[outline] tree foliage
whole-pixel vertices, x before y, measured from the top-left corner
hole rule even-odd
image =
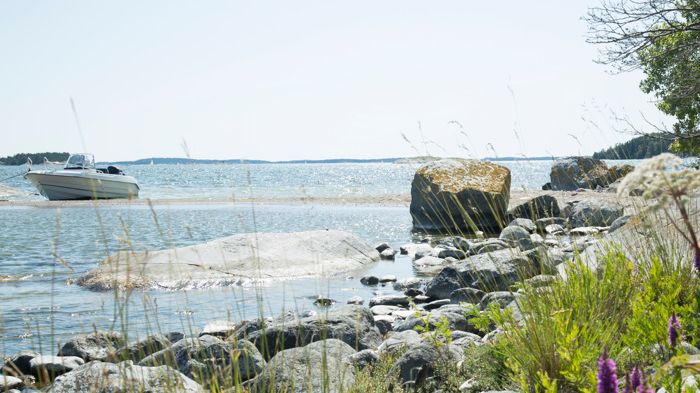
[[[607,148],[593,154],[593,158],[602,159],[640,159],[649,158],[668,151],[670,142],[659,134],[652,134],[650,135],[644,135],[636,137],[626,142],[617,144],[615,146]]]
[[[643,91],[654,95],[659,100],[657,106],[663,112],[674,117],[676,121],[671,130],[663,129],[658,130],[673,138],[672,150],[697,155],[700,151],[700,0],[604,0],[601,6],[590,9],[586,19],[589,23],[589,42],[602,45],[600,62],[614,66],[620,71],[640,69],[646,74],[640,85]]]
[[[9,165],[22,165],[26,163],[28,158],[33,162],[37,164],[43,163],[45,158],[50,161],[57,162],[55,161],[62,162],[67,160],[70,154],[66,152],[45,152],[41,153],[22,153],[16,154],[12,156],[8,156],[0,158],[0,164]]]

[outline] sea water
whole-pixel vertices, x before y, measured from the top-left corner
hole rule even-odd
[[[141,187],[141,198],[192,200],[188,203],[168,204],[102,204],[60,208],[0,203],[0,277],[11,277],[0,279],[0,353],[10,354],[22,349],[33,349],[46,354],[55,353],[59,344],[76,334],[102,329],[113,329],[128,333],[131,340],[155,332],[179,331],[192,334],[210,321],[219,319],[238,320],[279,314],[286,311],[319,310],[312,303],[319,296],[330,297],[340,304],[357,295],[368,301],[374,295],[395,292],[391,286],[365,287],[359,284],[360,276],[394,274],[400,279],[415,276],[410,259],[399,255],[394,262],[381,261],[355,272],[333,277],[291,280],[262,285],[176,291],[138,290],[123,293],[90,291],[72,283],[80,276],[93,268],[109,254],[123,249],[150,250],[184,246],[238,233],[255,232],[282,232],[327,229],[348,230],[371,244],[387,240],[395,248],[412,241],[410,214],[406,206],[346,205],[338,203],[315,204],[200,203],[206,199],[323,197],[332,199],[348,196],[369,197],[410,193],[411,181],[418,164],[312,164],[196,165],[132,165],[122,169],[137,178]],[[512,171],[512,188],[539,189],[548,179],[551,161],[504,162]],[[27,192],[9,199],[43,200],[25,179],[16,177],[2,184]],[[0,167],[0,179],[21,172],[23,167]]]

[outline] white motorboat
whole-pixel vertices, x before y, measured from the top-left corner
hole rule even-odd
[[[31,170],[31,166],[25,176],[37,189],[41,194],[50,200],[108,199],[119,198],[137,198],[140,189],[135,178],[126,175],[117,166],[109,166],[105,168],[95,168],[94,159],[91,154],[75,154],[70,156],[62,170]]]

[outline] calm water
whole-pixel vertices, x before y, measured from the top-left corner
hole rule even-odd
[[[369,288],[360,286],[358,278],[365,274],[394,274],[401,278],[413,276],[410,260],[400,257],[394,262],[378,262],[361,271],[340,277],[288,281],[257,288],[236,287],[175,292],[135,291],[116,300],[114,293],[94,293],[70,283],[114,251],[127,248],[156,249],[187,245],[233,234],[256,231],[286,232],[329,228],[349,231],[371,243],[388,240],[395,248],[411,241],[411,220],[406,207],[323,205],[215,205],[156,205],[153,212],[147,206],[135,205],[63,208],[0,207],[0,275],[22,277],[18,282],[0,282],[0,354],[31,348],[47,353],[55,352],[57,344],[72,335],[93,330],[93,326],[128,331],[132,338],[154,331],[195,331],[211,320],[253,318],[262,311],[265,315],[278,314],[285,310],[314,310],[312,299],[319,295],[329,296],[341,304],[354,295],[369,299],[375,291],[392,293],[391,287]],[[230,197],[367,196],[409,193],[411,180],[418,165],[374,164],[297,164],[293,165],[151,165],[125,167],[125,171],[139,180],[143,198],[221,199]],[[513,187],[537,189],[548,180],[550,161],[505,162],[512,169]],[[35,190],[20,176],[2,184],[30,192]],[[22,171],[23,167],[0,167],[0,179]],[[15,199],[44,199],[37,195],[11,197]]]

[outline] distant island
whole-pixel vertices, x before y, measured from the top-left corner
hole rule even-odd
[[[39,153],[22,153],[16,154],[12,156],[8,156],[0,158],[0,164],[5,165],[21,165],[26,164],[29,158],[34,163],[43,163],[45,158],[49,161],[56,162],[65,162],[68,158],[70,154],[67,152],[43,152]]]
[[[659,134],[649,134],[636,137],[624,143],[619,143],[612,147],[600,151],[593,154],[593,158],[600,159],[609,159],[613,160],[620,159],[641,159],[653,157],[659,154],[669,151],[670,141]]]

